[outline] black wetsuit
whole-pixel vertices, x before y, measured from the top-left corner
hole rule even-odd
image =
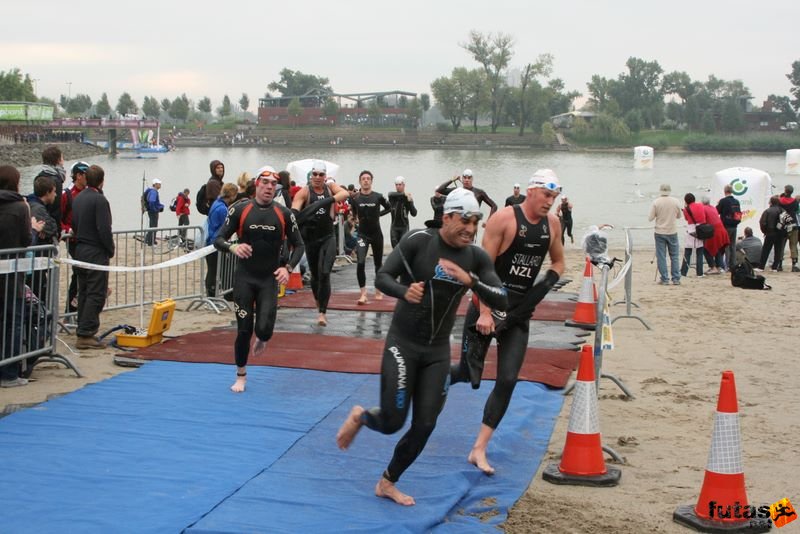
[[[388,193],[388,201],[391,207],[391,215],[390,240],[392,248],[395,248],[401,237],[409,230],[409,214],[415,217],[417,214],[417,210],[414,204],[413,200],[409,200],[405,193],[395,192]]]
[[[567,234],[573,241],[573,236],[572,231],[573,225],[572,210],[570,207],[568,202],[562,202],[560,206],[561,210],[560,215],[562,230],[561,240],[563,245]]]
[[[495,269],[508,293],[509,309],[507,314],[493,310],[498,348],[497,378],[494,387],[485,405],[483,423],[492,428],[496,428],[508,408],[527,349],[532,308],[528,306],[530,295],[536,292],[543,292],[534,305],[546,294],[559,277],[552,271],[548,271],[548,276],[555,276],[555,281],[548,281],[549,287],[534,283],[550,245],[550,235],[547,216],[535,224],[528,221],[519,206],[513,206],[518,230],[512,243],[495,261]],[[452,367],[451,382],[471,381],[474,389],[478,387],[484,359],[492,336],[484,336],[474,329],[479,316],[479,310],[474,300],[469,305],[464,325],[461,361]]]
[[[325,185],[322,194],[318,194],[308,185],[308,200],[303,208],[302,215],[299,220],[306,253],[311,274],[311,288],[320,313],[326,313],[331,293],[331,284],[330,277],[336,255],[336,242],[333,223],[334,199],[329,187]],[[316,203],[322,201],[322,205],[307,214],[306,210]]]
[[[274,202],[262,206],[253,200],[238,203],[230,208],[227,217],[214,242],[215,247],[222,251],[229,251],[231,245],[227,240],[236,232],[240,243],[248,243],[252,248],[252,255],[246,259],[239,258],[236,267],[233,291],[234,307],[237,324],[237,335],[234,347],[236,365],[243,368],[247,363],[253,331],[261,341],[267,341],[271,338],[277,313],[277,300],[279,285],[273,273],[283,265],[291,272],[302,256],[304,247],[294,215],[289,209]],[[281,253],[285,239],[293,249],[288,263],[284,263]]]
[[[526,196],[521,194],[517,196],[512,195],[506,198],[504,207],[520,204],[522,204],[525,200]]]
[[[390,212],[390,205],[382,194],[373,191],[368,194],[359,193],[351,201],[353,212],[358,221],[358,238],[356,247],[357,259],[357,278],[360,289],[366,286],[365,264],[368,248],[372,247],[374,266],[376,275],[382,264],[384,239],[380,225],[380,217]]]
[[[485,202],[490,208],[490,212],[489,216],[493,215],[498,209],[496,204],[488,195],[484,190],[473,186],[470,190],[474,195],[480,207]],[[457,188],[454,186],[449,186],[454,182],[448,181],[439,186],[436,191],[445,196]]]
[[[421,452],[434,428],[445,401],[449,383],[450,355],[449,338],[461,298],[468,288],[447,275],[438,264],[440,258],[450,259],[467,271],[476,274],[480,280],[471,290],[494,307],[505,309],[507,299],[489,258],[483,250],[473,245],[460,249],[449,246],[441,238],[437,228],[408,232],[389,256],[378,274],[377,287],[385,293],[398,299],[384,348],[382,363],[380,405],[365,412],[361,419],[367,427],[385,434],[395,433],[402,428],[412,401],[414,406],[410,429],[399,441],[384,477],[395,483]],[[403,300],[411,282],[426,282],[421,304],[413,304]]]

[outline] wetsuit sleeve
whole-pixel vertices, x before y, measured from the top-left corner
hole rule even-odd
[[[329,196],[310,204],[301,210],[295,212],[296,219],[297,223],[301,224],[314,214],[318,209],[327,207],[333,204],[335,200],[333,196]]]
[[[439,186],[436,190],[436,192],[446,196],[456,187],[451,185],[455,183],[455,180],[447,180]]]
[[[286,266],[290,273],[299,263],[305,251],[305,248],[296,219],[293,213],[288,209],[284,209],[285,216],[288,223],[287,234],[287,239],[292,249],[291,254],[286,265]]]
[[[391,211],[391,205],[383,195],[380,195],[379,199],[379,203],[385,208],[379,213],[379,217],[390,213]]]
[[[400,299],[404,299],[410,283],[415,282],[412,272],[409,272],[410,268],[409,261],[416,254],[413,246],[405,235],[389,255],[376,275],[375,284],[376,288],[388,295]],[[397,280],[400,276],[407,283],[401,283]]]
[[[477,271],[470,273],[473,279],[472,291],[485,303],[493,309],[500,311],[505,311],[508,307],[508,300],[506,291],[501,282],[488,255],[480,248],[474,247],[477,259]]]
[[[484,190],[481,190],[481,196],[478,200],[486,203],[490,208],[490,212],[489,216],[493,215],[498,209],[496,204],[488,195]]]
[[[214,241],[214,245],[217,250],[229,252],[232,244],[229,241],[230,237],[237,232],[239,225],[239,221],[243,207],[249,203],[247,202],[241,202],[236,206],[231,214],[227,216]]]
[[[416,217],[417,215],[417,210],[414,204],[413,200],[409,201],[406,196],[406,201],[408,206],[409,212],[411,216]]]
[[[508,320],[528,321],[535,310],[536,305],[543,300],[546,295],[555,285],[558,281],[560,277],[558,273],[552,269],[548,269],[542,280],[532,286],[526,293],[519,305],[507,313]]]

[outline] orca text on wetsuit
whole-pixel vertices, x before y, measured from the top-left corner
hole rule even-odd
[[[382,264],[383,256],[384,238],[380,225],[380,217],[390,212],[390,206],[386,199],[378,192],[372,191],[367,194],[359,193],[351,201],[353,211],[358,221],[358,239],[356,248],[357,258],[357,278],[360,289],[366,286],[365,264],[368,249],[371,245],[376,276]]]
[[[247,363],[253,331],[260,341],[268,341],[272,335],[276,317],[279,285],[273,273],[279,268],[285,266],[289,273],[299,263],[304,251],[303,242],[292,210],[272,201],[262,206],[254,199],[237,203],[229,209],[227,217],[214,242],[215,247],[222,251],[230,251],[232,245],[228,240],[236,232],[239,242],[249,244],[252,248],[252,255],[247,258],[238,258],[233,289],[234,307],[237,323],[237,336],[234,348],[237,367],[244,367]],[[287,262],[284,266],[281,253],[285,239],[293,250]]]

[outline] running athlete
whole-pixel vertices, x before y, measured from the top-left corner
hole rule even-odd
[[[572,214],[573,206],[565,195],[561,200],[556,213],[560,221],[562,230],[561,241],[563,246],[565,239],[565,235],[568,235],[572,243],[574,243],[573,234],[572,236],[573,219]]]
[[[507,409],[526,353],[529,334],[530,319],[536,306],[560,278],[565,266],[558,219],[549,211],[561,190],[556,174],[548,169],[536,171],[528,184],[526,201],[522,204],[503,208],[487,224],[481,246],[494,262],[494,267],[508,293],[509,309],[504,313],[482,299],[478,308],[474,299],[470,304],[465,320],[460,363],[452,366],[451,383],[470,381],[474,389],[479,388],[484,359],[493,335],[497,338],[498,351],[496,383],[486,402],[480,431],[468,458],[469,462],[488,475],[495,473],[486,456],[488,443]],[[549,253],[551,265],[540,282],[535,282],[545,257]]]
[[[331,293],[330,276],[336,254],[336,244],[333,221],[334,217],[334,203],[341,201],[349,196],[348,192],[334,182],[326,185],[326,164],[322,161],[314,161],[308,185],[297,192],[292,202],[292,210],[296,215],[306,249],[306,253],[311,274],[311,287],[319,312],[318,325],[327,326],[326,312]]]
[[[362,426],[387,434],[395,433],[402,428],[413,402],[412,422],[409,430],[398,442],[391,460],[375,488],[376,496],[387,498],[406,506],[415,504],[414,498],[399,491],[394,484],[420,454],[433,430],[446,398],[449,383],[450,353],[449,338],[462,294],[469,288],[496,309],[505,309],[507,302],[506,296],[489,258],[481,248],[472,244],[481,215],[474,195],[462,188],[448,196],[444,207],[443,226],[439,229],[414,230],[406,234],[388,257],[378,276],[378,285],[385,293],[398,299],[384,348],[382,364],[380,406],[366,410],[360,406],[354,406],[336,435],[337,445],[342,449],[347,449]]]
[[[353,197],[351,204],[358,227],[358,236],[356,248],[357,262],[357,278],[360,290],[360,296],[356,304],[362,305],[367,303],[367,296],[365,266],[368,249],[371,245],[376,276],[382,264],[384,239],[380,225],[380,217],[390,212],[391,207],[383,195],[372,190],[373,175],[370,171],[365,170],[360,173],[359,179],[360,189],[358,194]],[[380,292],[376,287],[375,292],[375,300],[383,299]]]
[[[484,190],[473,186],[473,173],[471,169],[465,169],[462,174],[444,183],[437,188],[436,192],[446,196],[455,189],[457,181],[461,181],[463,188],[473,192],[479,204],[479,206],[485,202],[490,208],[490,213],[487,222],[498,209],[496,204],[488,195]],[[486,223],[482,224],[485,228]]]
[[[277,313],[277,302],[279,285],[288,283],[289,274],[298,263],[304,252],[304,245],[293,213],[287,208],[273,201],[279,177],[272,167],[264,166],[256,174],[256,190],[254,199],[241,201],[230,208],[226,219],[213,245],[219,250],[231,252],[238,257],[233,290],[234,311],[237,323],[237,335],[234,346],[237,377],[230,390],[237,393],[245,391],[246,379],[246,366],[250,349],[250,343],[254,330],[257,338],[253,346],[253,355],[259,355],[272,335]],[[293,249],[287,263],[283,262],[281,252],[286,240]],[[235,232],[238,236],[238,243],[232,245],[228,240]]]
[[[400,239],[409,229],[409,214],[414,217],[418,214],[411,194],[405,191],[405,180],[402,176],[398,176],[395,180],[395,185],[396,191],[388,194],[388,200],[391,207],[390,241],[392,248],[395,248]]]
[[[515,183],[513,187],[513,194],[506,198],[504,206],[510,206],[520,204],[524,201],[526,197],[520,193],[520,187],[521,187],[519,183]]]

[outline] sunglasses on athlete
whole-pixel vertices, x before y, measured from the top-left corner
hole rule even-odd
[[[317,177],[322,177],[326,176],[326,172],[311,172],[312,176]]]
[[[562,191],[562,187],[560,184],[553,182],[533,182],[535,183],[529,184],[528,189],[539,188],[543,188],[555,193],[560,194]]]

